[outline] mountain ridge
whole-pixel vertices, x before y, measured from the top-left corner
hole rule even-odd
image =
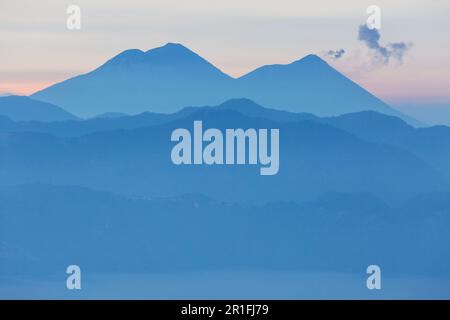
[[[164,46],[144,51],[137,49],[125,50],[90,72],[66,80],[32,94],[32,98],[53,103],[84,117],[107,112],[139,113],[145,111],[172,113],[187,105],[216,105],[234,97],[245,97],[263,105],[267,105],[280,110],[312,113],[319,116],[330,116],[365,110],[372,110],[401,117],[412,124],[416,121],[400,113],[336,70],[318,56],[311,54],[287,64],[278,64],[262,66],[238,78],[231,77],[196,53],[180,44],[169,43]]]

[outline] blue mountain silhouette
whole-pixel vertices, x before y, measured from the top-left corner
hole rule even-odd
[[[368,111],[363,112],[343,115],[332,118],[322,118],[321,121],[356,135],[364,140],[375,143],[387,144],[405,149],[413,153],[431,164],[445,176],[450,177],[450,164],[447,160],[450,156],[450,128],[446,126],[434,126],[426,128],[413,128],[398,118],[384,115]]]
[[[59,107],[50,103],[47,103],[35,100],[25,96],[16,96],[12,95],[10,96],[0,97],[0,115],[6,116],[15,121],[34,121],[49,122],[69,120],[75,120],[78,118]]]
[[[395,110],[337,71],[317,56],[311,55],[287,65],[270,65],[259,68],[237,79],[230,77],[198,55],[180,44],[167,43],[167,45],[144,52],[140,50],[127,50],[114,57],[98,68],[86,74],[69,79],[32,94],[33,98],[53,103],[81,116],[88,117],[107,112],[139,113],[146,111],[165,113],[175,112],[187,105],[215,105],[234,97],[247,97],[258,103],[275,108],[283,108],[287,111],[306,112],[321,116],[328,116],[365,110],[372,110],[400,117],[414,124],[418,122]]]

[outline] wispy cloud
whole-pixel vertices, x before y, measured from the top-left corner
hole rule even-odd
[[[360,26],[359,27],[358,36],[358,40],[363,41],[366,45],[368,49],[374,53],[374,64],[388,64],[391,59],[395,59],[399,62],[402,62],[404,56],[408,50],[412,47],[412,43],[401,42],[397,42],[389,43],[385,46],[380,44],[380,40],[381,36],[379,30],[375,29],[369,29],[365,24]]]
[[[340,58],[345,54],[345,50],[343,49],[339,49],[337,50],[329,50],[326,52],[325,52],[324,56],[331,59],[336,60]]]

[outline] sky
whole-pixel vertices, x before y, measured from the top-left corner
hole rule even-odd
[[[181,43],[197,53],[231,76],[238,77],[262,65],[280,63],[289,63],[311,53],[320,55],[335,68],[387,102],[396,104],[413,103],[450,104],[450,18],[450,0],[380,0],[376,1],[354,0],[316,0],[312,1],[294,0],[188,0],[149,0],[145,1],[131,0],[0,0],[0,91],[26,95],[73,76],[91,71],[121,51],[132,48],[146,50],[172,42]],[[376,53],[364,41],[358,40],[358,28],[368,20],[366,10],[369,5],[378,5],[381,10],[381,24],[379,45],[387,48],[392,43],[406,43],[408,47],[401,60],[392,58],[388,63],[377,62]],[[78,5],[81,10],[81,30],[69,30],[66,26],[67,15],[66,10],[69,5]],[[326,55],[328,50],[345,50],[341,58],[333,59]]]

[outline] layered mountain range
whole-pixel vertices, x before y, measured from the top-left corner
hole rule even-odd
[[[430,276],[450,274],[449,226],[450,220],[450,128],[445,126],[416,128],[417,122],[404,116],[335,70],[317,56],[311,55],[287,65],[264,66],[237,79],[230,77],[196,54],[179,44],[169,44],[149,51],[127,50],[91,72],[56,84],[29,97],[0,97],[0,278],[43,279],[48,276],[61,277],[68,264],[80,263],[90,276],[94,273],[124,274],[253,268],[259,270],[303,272],[308,270],[365,275],[365,268],[372,263],[383,265],[383,274],[420,274]],[[178,128],[192,128],[194,121],[202,121],[203,129],[214,128],[222,132],[229,128],[279,128],[279,172],[272,176],[261,176],[256,165],[175,165],[171,160],[171,133]]]

